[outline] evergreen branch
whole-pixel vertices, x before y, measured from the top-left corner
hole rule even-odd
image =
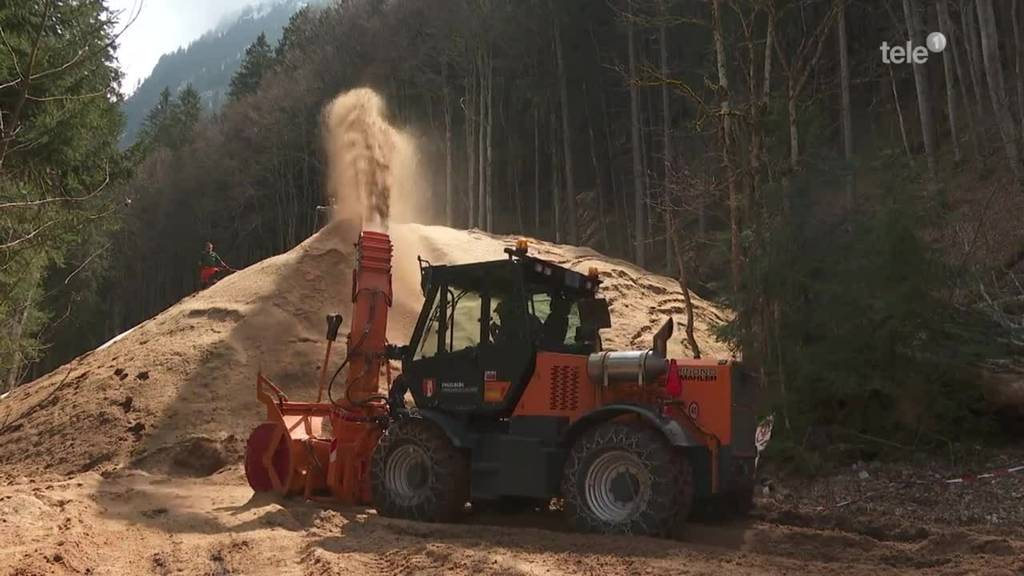
[[[58,286],[48,291],[39,298],[40,301],[46,300],[51,296],[59,292],[65,287],[69,285],[71,279],[87,266],[94,258],[108,249],[112,245],[109,242],[89,256],[66,277],[60,286]],[[10,310],[16,314],[21,313],[24,309],[32,304],[30,301]],[[5,302],[5,300],[0,300],[0,302]]]
[[[107,242],[103,247],[89,255],[72,273],[68,275],[63,284],[67,285],[75,275],[81,272],[90,261],[97,256],[111,247],[111,243]]]
[[[84,54],[88,53],[88,51],[81,48],[73,58],[61,66],[47,70],[31,76],[29,80],[36,80],[54,73],[60,72],[74,65]]]
[[[19,79],[7,84],[0,86],[0,88],[4,88],[14,84],[21,80],[24,76],[21,71],[19,63],[12,46],[7,39],[7,38],[2,26],[0,26],[0,37],[3,41],[10,54],[16,71],[19,77]]]
[[[62,65],[30,76],[28,80],[36,80],[54,73],[60,72],[72,66],[85,55],[90,55],[97,54],[104,50],[111,48],[116,42],[135,22],[141,13],[142,4],[140,3],[139,8],[122,30],[113,35],[108,41],[96,49],[91,51],[83,48],[69,61]]]
[[[107,167],[105,173],[105,179],[98,188],[84,196],[78,197],[71,197],[49,198],[39,200],[22,202],[12,202],[0,204],[0,209],[11,208],[17,208],[32,207],[57,202],[79,202],[87,200],[99,194],[107,185],[110,181],[109,167]]]
[[[12,135],[6,136],[6,128],[0,143],[0,171],[2,171],[4,162],[9,148],[9,143],[20,128],[21,119],[30,86],[30,80],[47,21],[53,6],[53,0],[48,0],[45,5],[43,15],[40,21],[30,53],[26,71],[21,73],[22,87],[13,105],[11,115]]]
[[[0,245],[0,249],[9,249],[31,239],[47,228],[61,220],[52,220],[33,230],[30,234],[16,240],[10,241],[4,244]]]
[[[92,93],[77,95],[46,96],[38,97],[36,96],[26,95],[26,99],[37,102],[42,102],[58,100],[74,100],[90,98],[106,94],[106,88]]]

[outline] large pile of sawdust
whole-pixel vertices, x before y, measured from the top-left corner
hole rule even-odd
[[[13,392],[0,402],[0,467],[6,475],[66,474],[128,466],[203,477],[238,459],[245,437],[263,415],[254,393],[255,375],[260,368],[296,399],[313,399],[323,351],[324,315],[337,311],[348,317],[356,225],[341,220],[288,253],[260,262],[181,302],[102,347]],[[668,316],[684,322],[682,294],[674,281],[585,249],[532,241],[532,253],[583,271],[596,266],[604,277],[603,294],[610,300],[614,327],[602,333],[606,348],[648,347],[658,325]],[[435,263],[459,263],[504,258],[503,251],[515,238],[411,224],[393,226],[395,302],[390,317],[389,340],[398,343],[408,339],[421,303],[417,254]],[[705,356],[728,356],[728,350],[711,335],[711,327],[727,319],[727,312],[695,297],[697,339]],[[678,331],[669,350],[676,357],[686,355]]]

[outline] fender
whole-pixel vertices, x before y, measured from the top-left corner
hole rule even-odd
[[[435,424],[444,431],[455,447],[460,448],[471,448],[473,443],[473,436],[462,422],[442,412],[432,409],[419,409],[417,412],[420,418],[431,422]]]
[[[629,404],[613,404],[602,407],[591,412],[574,422],[564,434],[563,439],[566,445],[571,444],[572,439],[591,426],[624,415],[635,415],[646,421],[663,433],[671,445],[679,447],[706,446],[685,429],[675,420],[661,416],[647,407]]]

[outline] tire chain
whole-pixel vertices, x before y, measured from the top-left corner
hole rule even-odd
[[[565,510],[570,522],[579,530],[588,532],[664,536],[670,533],[678,519],[688,514],[692,497],[692,471],[684,456],[671,447],[658,431],[643,425],[609,423],[599,426],[584,433],[573,446],[567,459],[562,482],[562,493],[565,500]],[[603,521],[593,515],[586,503],[580,488],[585,481],[586,471],[582,466],[595,452],[606,448],[618,448],[634,453],[644,464],[651,473],[651,488],[650,499],[642,512],[626,523],[614,524]]]
[[[422,419],[410,418],[392,424],[381,439],[373,454],[371,479],[373,502],[379,513],[385,516],[435,522],[447,522],[455,520],[461,512],[469,494],[468,467],[465,456],[455,448],[445,434],[434,425]],[[386,460],[392,451],[405,443],[413,443],[424,450],[430,463],[429,486],[426,497],[411,505],[396,501],[387,489],[385,481]]]

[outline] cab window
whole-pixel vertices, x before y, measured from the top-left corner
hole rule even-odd
[[[531,295],[531,312],[540,322],[542,326],[542,342],[551,346],[576,344],[576,331],[581,325],[578,307],[576,301],[558,296],[554,298],[548,293],[539,293]]]
[[[414,359],[419,359],[433,356],[438,353],[455,352],[479,345],[481,340],[481,324],[482,300],[479,294],[468,290],[450,289],[443,289],[432,308]]]
[[[447,344],[446,349],[453,352],[480,345],[482,301],[479,294],[471,291],[455,291],[449,293],[449,314]]]

